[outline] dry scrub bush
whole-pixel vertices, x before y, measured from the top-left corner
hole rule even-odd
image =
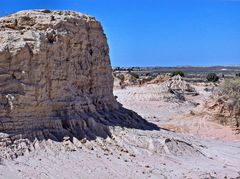
[[[233,100],[239,105],[240,103],[240,79],[228,79],[227,81],[226,79],[222,85],[220,85],[220,90],[222,94],[223,95]]]
[[[225,113],[223,112],[217,117],[221,117],[223,118],[219,118],[221,122],[222,123],[229,124],[235,127],[239,127],[240,123],[240,79],[227,79],[229,80],[225,80],[222,85],[219,86],[219,101],[222,101],[222,109],[221,111],[225,111],[223,109],[227,109]],[[229,114],[229,116],[224,115],[222,115],[226,113],[227,111]]]

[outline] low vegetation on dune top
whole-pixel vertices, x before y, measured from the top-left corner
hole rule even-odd
[[[234,110],[238,110],[240,112],[240,79],[236,79],[238,78],[234,79],[227,79],[219,86],[219,90],[221,94],[222,95],[226,98],[228,99],[229,106],[230,105],[232,105]],[[240,115],[240,113],[238,114]]]
[[[236,78],[234,79],[226,79],[223,83],[219,88],[220,88],[220,92],[225,96],[232,100],[240,107],[240,79]]]
[[[212,109],[217,109],[216,118],[216,120],[225,125],[230,125],[230,126],[239,128],[240,126],[240,79],[236,78],[232,79],[225,79],[223,83],[219,86],[217,93],[215,95],[216,101],[214,105],[213,104]]]

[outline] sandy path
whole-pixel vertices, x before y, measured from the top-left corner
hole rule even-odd
[[[168,101],[162,98],[162,94],[155,92],[161,87],[157,85],[147,85],[142,87],[134,86],[128,87],[125,89],[115,89],[114,94],[118,97],[118,101],[123,104],[123,106],[127,108],[135,111],[149,121],[153,122],[157,124],[161,127],[175,132],[182,133],[187,133],[190,135],[198,136],[199,138],[214,139],[226,141],[240,140],[240,135],[236,135],[236,131],[233,131],[230,127],[221,125],[211,121],[208,115],[201,114],[195,115],[190,112],[194,111],[196,107],[194,104],[198,103],[201,106],[208,100],[211,93],[204,91],[205,87],[201,86],[195,86],[195,87],[199,93],[199,96],[187,96],[187,101],[185,102]],[[201,110],[201,108],[197,107]]]

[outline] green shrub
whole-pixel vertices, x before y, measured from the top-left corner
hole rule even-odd
[[[119,74],[115,76],[122,81],[124,81],[124,77],[125,78],[123,74]]]
[[[139,77],[139,75],[135,73],[131,73],[129,74],[138,79]]]
[[[147,73],[144,75],[152,78],[156,78],[159,74],[160,73]]]
[[[219,78],[215,73],[209,73],[207,76],[207,80],[211,82],[216,82],[220,79]]]
[[[172,76],[176,76],[179,75],[182,77],[186,76],[185,75],[183,71],[179,70],[175,71],[172,73]]]

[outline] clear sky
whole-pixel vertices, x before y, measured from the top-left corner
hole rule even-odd
[[[190,65],[221,65],[240,64],[240,0],[0,0],[0,16],[26,9],[63,9],[79,11],[92,15],[102,22],[110,47],[110,51],[111,61],[113,66],[167,66]]]

